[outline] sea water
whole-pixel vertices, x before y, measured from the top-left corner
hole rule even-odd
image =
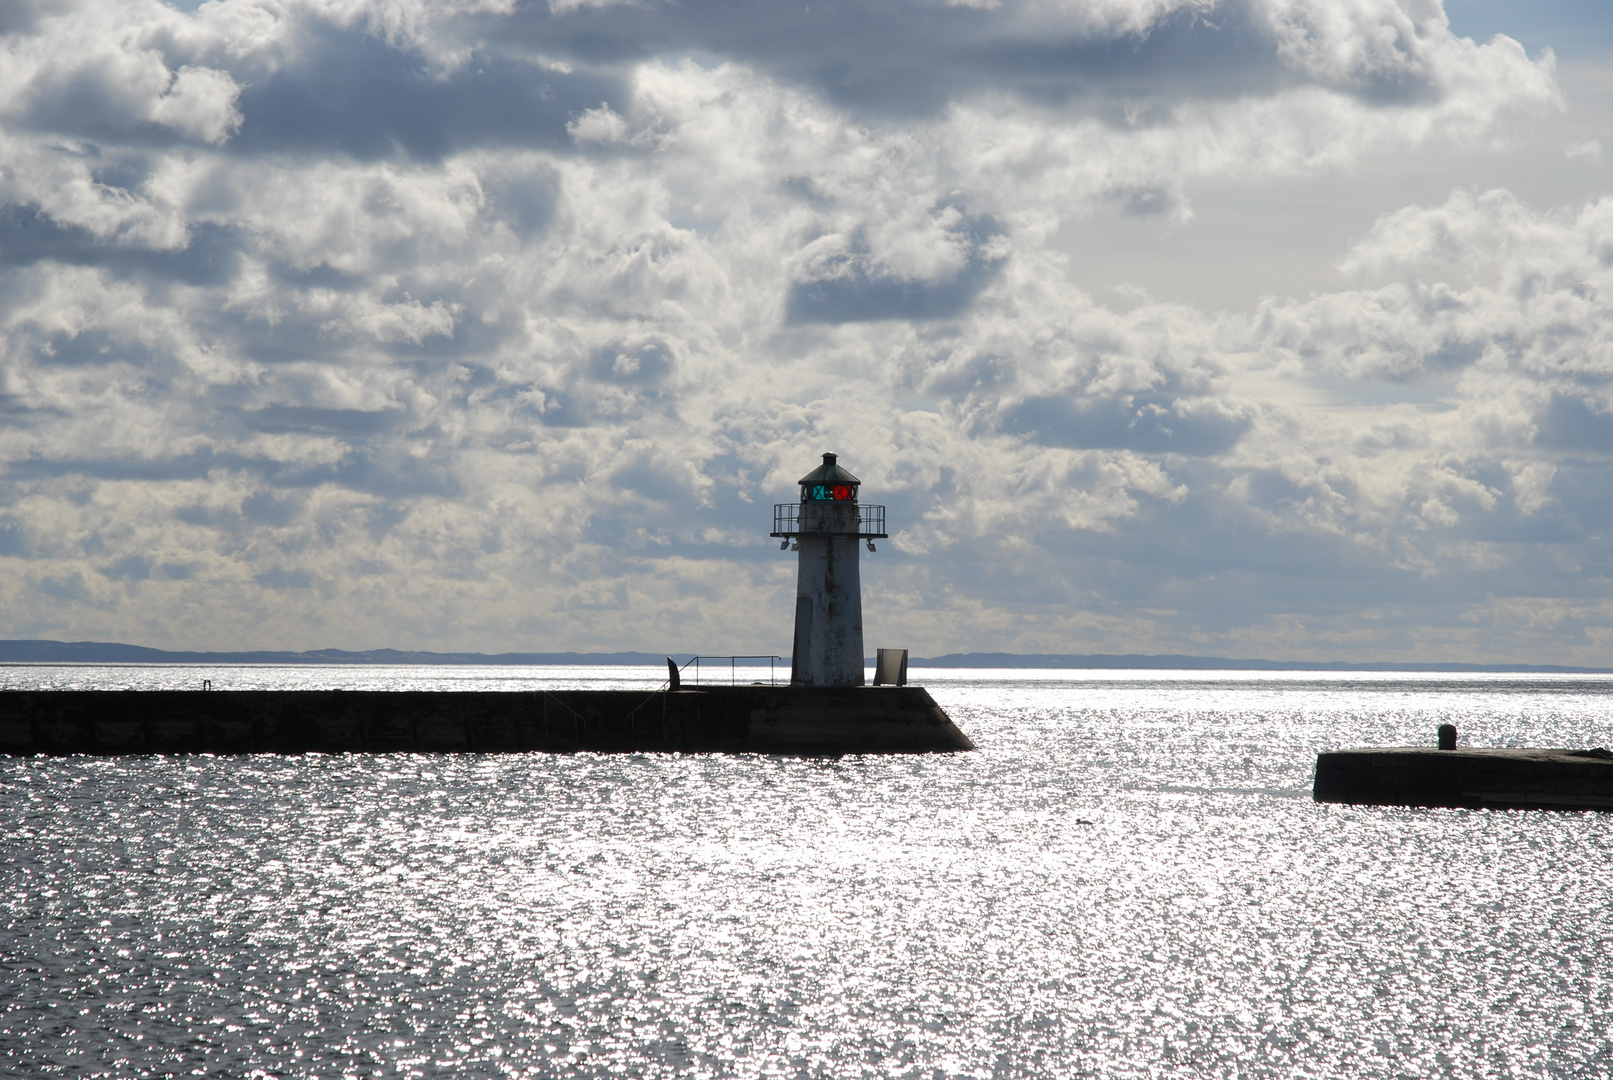
[[[0,759],[0,1072],[21,1076],[397,1077],[682,1076],[879,1077],[1593,1077],[1613,1074],[1613,814],[1371,808],[1313,804],[1309,790],[1317,751],[1360,745],[1433,744],[1439,723],[1455,723],[1465,744],[1576,746],[1613,745],[1613,679],[1591,677],[1134,672],[912,671],[980,748],[971,754],[826,760],[711,755],[387,755]],[[655,687],[664,669],[95,666],[0,667],[4,686],[444,688]]]

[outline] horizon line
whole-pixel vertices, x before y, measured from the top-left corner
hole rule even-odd
[[[238,650],[218,651],[170,650],[113,642],[64,642],[46,639],[0,639],[0,664],[53,663],[180,663],[404,665],[574,666],[658,665],[669,659],[687,665],[698,655],[691,653],[654,653],[635,650],[608,652],[444,652],[394,649]],[[909,667],[998,669],[1117,670],[1401,671],[1406,672],[1613,674],[1613,668],[1531,663],[1278,660],[1168,654],[1082,654],[971,652],[909,658]],[[754,656],[737,666],[767,666]],[[699,654],[702,659],[729,659],[728,655],[709,657]]]

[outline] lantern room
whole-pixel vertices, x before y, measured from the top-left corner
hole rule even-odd
[[[824,452],[822,464],[800,480],[802,502],[856,502],[861,481],[837,463],[837,454]]]

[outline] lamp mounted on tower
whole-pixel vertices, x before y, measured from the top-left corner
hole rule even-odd
[[[862,686],[865,680],[859,563],[860,543],[875,552],[874,540],[886,538],[884,505],[863,505],[858,502],[859,479],[837,464],[836,454],[824,453],[822,464],[800,480],[800,503],[775,504],[773,536],[799,551],[799,561],[791,684],[826,686]]]

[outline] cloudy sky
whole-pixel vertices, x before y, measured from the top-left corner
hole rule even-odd
[[[893,538],[863,560],[868,644],[938,652],[1167,652],[1276,658],[1613,664],[1613,24],[1598,0],[503,0],[6,0],[0,17],[0,637],[118,640],[169,648],[788,651],[795,562],[768,539],[772,508],[827,449],[864,480],[864,501],[887,503]]]

